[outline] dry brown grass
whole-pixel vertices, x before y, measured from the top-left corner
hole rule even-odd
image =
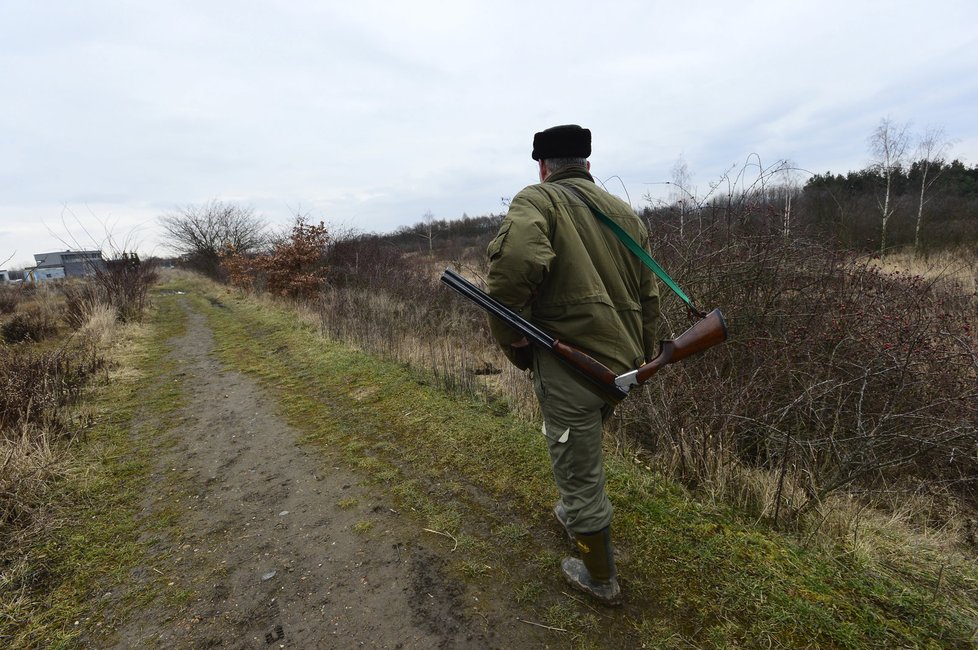
[[[62,312],[63,304],[58,294],[46,286],[33,289],[22,290],[12,315],[4,321],[0,329],[3,341],[9,343],[38,342],[56,335],[62,327]]]
[[[48,523],[42,515],[54,481],[68,472],[68,466],[64,449],[50,443],[50,435],[43,429],[23,423],[15,434],[0,437],[0,524],[9,530],[17,530],[22,535],[30,535],[38,528],[44,528]]]
[[[0,316],[14,312],[21,301],[23,293],[19,285],[10,285],[0,284]]]
[[[96,303],[87,310],[86,317],[83,324],[79,329],[79,334],[101,348],[108,348],[111,344],[118,326],[118,317],[115,308],[101,303]]]
[[[893,252],[882,259],[872,259],[870,263],[889,273],[908,273],[921,276],[929,280],[941,280],[965,295],[978,298],[978,259],[973,252],[963,251],[941,251],[921,257],[914,254],[912,250]]]
[[[73,443],[93,416],[85,399],[93,375],[107,370],[107,360],[133,342],[135,325],[119,326],[114,308],[96,302],[87,302],[82,312],[74,313],[77,331],[66,333],[61,340],[39,344],[24,343],[0,348],[0,401],[4,410],[0,422],[0,543],[16,544],[58,524],[50,518],[52,491],[57,482],[72,471],[74,460]],[[17,308],[43,311],[68,318],[58,292],[42,289]],[[62,332],[70,327],[61,325]]]

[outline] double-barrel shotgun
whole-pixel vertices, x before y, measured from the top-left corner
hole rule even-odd
[[[638,368],[619,375],[582,351],[553,337],[486,293],[451,269],[446,269],[441,277],[442,282],[512,328],[523,334],[530,343],[549,351],[569,367],[578,373],[604,394],[616,401],[623,399],[628,395],[631,388],[646,381],[666,365],[682,360],[725,341],[727,337],[727,329],[722,313],[715,308],[676,339],[660,341],[660,353],[652,360]]]

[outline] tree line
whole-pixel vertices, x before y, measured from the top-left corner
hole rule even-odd
[[[880,202],[887,183],[886,173],[878,168],[868,168],[843,174],[824,173],[812,176],[801,191],[799,198],[803,207],[803,213],[810,225],[849,249],[884,249],[912,246],[920,253],[978,243],[978,165],[968,166],[956,159],[950,162],[917,160],[908,165],[895,168],[889,176],[891,202],[886,231],[882,231]]]

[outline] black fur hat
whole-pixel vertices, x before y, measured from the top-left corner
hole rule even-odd
[[[532,157],[535,160],[559,158],[588,158],[591,153],[591,130],[575,125],[562,125],[549,128],[534,135]]]

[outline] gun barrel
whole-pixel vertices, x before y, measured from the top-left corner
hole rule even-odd
[[[562,362],[577,372],[601,391],[617,401],[627,396],[629,390],[616,384],[614,372],[583,352],[561,342],[523,318],[518,314],[489,295],[452,270],[446,269],[441,277],[441,281],[488,312],[524,335],[531,343],[549,350]]]
[[[557,340],[521,317],[515,312],[473,285],[463,277],[450,269],[446,269],[441,277],[441,281],[511,327],[525,335],[531,342],[544,347],[553,348]]]

